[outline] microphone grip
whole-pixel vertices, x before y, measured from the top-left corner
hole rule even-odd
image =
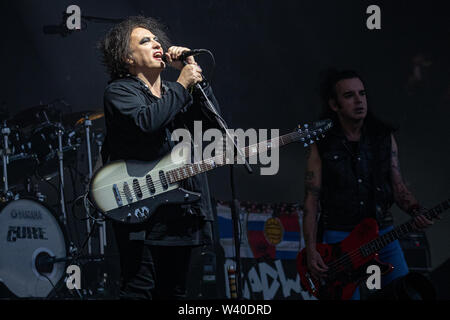
[[[175,60],[180,61],[185,61],[187,57],[192,56],[194,56],[204,52],[206,52],[206,50],[204,49],[195,49],[191,50],[182,52],[178,59]],[[167,59],[165,55],[163,55],[162,60],[166,63],[167,63]]]

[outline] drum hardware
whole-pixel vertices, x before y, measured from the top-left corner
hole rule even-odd
[[[38,126],[44,124],[58,121],[61,115],[61,111],[55,109],[53,104],[45,104],[31,107],[21,111],[13,116],[10,120],[11,124],[19,126],[25,132],[29,133],[30,129]]]
[[[74,129],[70,135],[69,133],[69,138],[77,132],[80,132],[81,127],[83,129],[86,141],[86,145],[88,166],[88,175],[85,183],[88,184],[93,175],[93,161],[91,145],[92,138],[93,132],[91,133],[92,121],[105,117],[103,111],[97,111],[85,111],[69,114],[64,117],[64,120],[67,125],[73,127]],[[104,220],[98,224],[99,230],[99,245],[100,253],[104,255],[104,249],[106,245],[106,226]],[[93,217],[90,212],[90,206],[85,204],[86,216],[86,225],[87,233],[91,235],[91,229],[96,225],[91,226],[90,219],[96,220],[96,217]],[[92,254],[92,247],[91,238],[89,235],[88,240],[88,254]],[[97,144],[101,149],[101,143],[96,138]]]
[[[50,273],[56,263],[63,263],[68,266],[74,264],[79,265],[79,262],[74,260],[75,256],[73,255],[66,257],[57,258],[57,257],[49,255],[47,252],[41,252],[36,258],[35,265],[37,270],[41,275],[45,276],[46,273]],[[57,297],[57,292],[64,288],[62,287],[68,282],[69,276],[66,272],[66,275],[61,283],[61,285],[57,287],[53,285],[53,294]],[[80,288],[75,287],[74,285],[73,289],[77,294],[80,299],[83,300],[83,295]],[[52,294],[46,297],[48,299],[52,298]]]
[[[61,210],[63,217],[63,222],[66,227],[67,225],[67,215],[65,205],[64,184],[64,169],[63,158],[64,160],[62,142],[63,128],[60,122],[57,126],[58,128],[58,143],[59,149],[58,149],[59,171],[59,182],[60,200]]]
[[[91,151],[90,144],[90,126],[92,125],[92,121],[90,120],[89,119],[87,115],[85,117],[84,125],[85,129],[86,141],[88,157],[88,170],[89,168],[88,175],[89,179],[91,179],[93,174],[92,169]],[[88,254],[92,254],[92,251],[91,240],[89,236],[88,243]],[[87,226],[87,232],[91,234],[91,227],[90,220],[88,219],[86,220]],[[89,206],[85,206],[86,213],[89,218],[90,215],[90,210]]]
[[[29,143],[21,130],[14,126],[10,126],[5,122],[2,127],[3,133],[3,141],[2,156],[1,158],[3,170],[2,174],[4,178],[2,186],[3,192],[7,193],[8,191],[12,191],[16,189],[21,189],[24,184],[25,186],[25,179],[33,174],[36,168],[37,163],[37,159],[35,155],[31,153],[31,143]],[[4,182],[7,182],[8,189],[5,188]],[[5,143],[8,146],[5,148]]]
[[[85,131],[87,150],[88,167],[89,173],[89,180],[92,178],[93,174],[92,160],[91,143],[91,137],[90,128],[92,124],[91,116],[86,115],[83,121],[80,120],[76,123],[83,123]],[[99,244],[100,254],[104,255],[104,249],[106,245],[106,226],[104,221],[102,221],[97,224],[99,229]],[[88,241],[88,253],[91,254],[92,252],[92,248],[90,238]],[[91,217],[90,210],[90,205],[85,205],[87,215]],[[87,228],[88,232],[92,229],[88,218],[87,223]],[[97,119],[102,116],[94,114],[93,119]],[[92,227],[95,227],[95,223],[94,225]]]
[[[5,195],[8,195],[9,190],[8,181],[8,170],[7,172],[8,159],[10,152],[9,145],[8,136],[11,132],[9,127],[7,126],[6,121],[4,121],[1,132],[2,132],[3,138],[3,150],[2,154],[3,166],[3,183],[4,191]]]
[[[33,195],[37,200],[41,202],[45,202],[47,198],[47,196],[41,193],[39,188],[39,184],[38,183],[34,183],[34,185],[32,181],[30,178],[27,178],[26,185],[26,191],[28,195]]]
[[[59,132],[62,128],[62,151],[66,156],[65,161],[70,163],[76,160],[76,151],[80,144],[79,138],[74,130],[68,133],[67,133],[61,123],[45,123],[38,126],[34,129],[30,139],[31,141],[31,151],[36,155],[38,162],[37,171],[38,175],[46,179],[50,179],[58,175],[58,170],[54,170],[59,167],[59,159],[58,152],[60,148],[59,139]]]
[[[104,249],[106,246],[107,245],[106,240],[106,224],[104,220],[103,220],[100,225],[101,227],[99,231],[102,233],[103,239],[100,244],[101,248],[101,250],[100,250],[102,254],[104,253]],[[98,133],[94,136],[98,149],[98,154],[101,155],[101,150],[104,138],[104,137],[103,133]]]
[[[106,245],[106,228],[104,220],[99,219],[85,199],[85,208],[87,215],[87,227],[88,235],[79,251],[67,236],[69,231],[68,224],[68,213],[65,205],[64,178],[64,165],[73,154],[75,159],[81,142],[83,131],[86,137],[89,180],[93,174],[93,157],[91,145],[94,140],[100,152],[104,134],[91,131],[92,121],[103,117],[103,112],[93,112],[79,119],[67,131],[63,122],[54,122],[56,113],[47,105],[36,107],[21,113],[11,121],[15,126],[8,125],[5,120],[2,126],[3,144],[0,157],[3,161],[3,191],[0,195],[0,229],[0,252],[7,258],[11,268],[4,266],[5,259],[0,259],[0,277],[10,290],[19,297],[50,297],[53,291],[65,288],[65,281],[62,280],[66,265],[76,263],[84,258],[79,255],[88,243],[88,257],[92,257],[91,238],[98,226],[99,235],[100,257],[104,257],[104,249]],[[39,173],[43,173],[42,182],[59,175],[59,188],[54,187],[59,195],[61,213],[57,215],[46,205],[47,196],[39,191],[39,183],[33,184],[30,176],[40,177]],[[21,227],[12,225],[8,219],[18,214],[30,220],[31,225],[10,231],[7,227]],[[52,247],[60,243],[62,237],[70,249],[59,253]],[[50,240],[40,222],[45,222],[46,227],[53,227],[55,237]],[[14,233],[18,234],[15,244],[1,242]],[[11,173],[11,163],[15,163],[15,175],[23,179],[20,185]],[[33,282],[37,285],[33,289],[21,281]],[[82,299],[84,292],[78,291],[77,296]],[[27,245],[20,247],[21,242],[29,241]],[[22,198],[23,194],[32,195],[32,197]],[[1,275],[11,273],[10,278]],[[31,259],[31,263],[20,259]],[[42,219],[32,219],[39,215]],[[54,218],[59,227],[55,227]],[[25,270],[27,265],[32,270]],[[43,238],[39,239],[40,231]],[[45,240],[45,244],[38,243]],[[14,188],[20,189],[18,193]],[[16,266],[18,270],[12,271]],[[23,238],[31,235],[31,238]]]

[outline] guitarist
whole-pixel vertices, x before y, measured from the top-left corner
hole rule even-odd
[[[192,130],[194,120],[203,120],[203,128],[213,125],[205,115],[200,105],[198,92],[190,90],[194,84],[200,83],[212,103],[218,108],[218,104],[209,85],[202,77],[202,70],[193,57],[187,57],[185,66],[178,59],[183,52],[190,50],[183,47],[171,46],[161,24],[152,18],[138,16],[128,18],[112,28],[100,44],[103,60],[111,77],[104,93],[105,120],[107,133],[102,154],[103,162],[115,160],[132,160],[151,161],[169,153],[174,146],[171,136],[172,130],[185,127]],[[191,250],[194,246],[207,245],[212,241],[211,230],[212,213],[207,178],[202,174],[186,180],[183,188],[201,193],[201,201],[190,206],[173,205],[160,207],[147,223],[135,226],[112,223],[120,255],[121,275],[120,299],[179,299],[184,297],[186,290],[185,285]],[[169,66],[179,71],[176,82],[163,81],[160,73]]]
[[[326,277],[327,267],[316,249],[316,241],[318,233],[317,213],[321,211],[320,224],[323,234],[321,242],[334,243],[342,241],[364,218],[371,217],[376,219],[381,235],[393,229],[393,218],[389,210],[394,202],[405,212],[415,217],[416,228],[425,228],[433,222],[418,214],[423,209],[403,181],[400,171],[397,145],[391,128],[374,117],[368,108],[365,86],[360,76],[355,71],[342,71],[330,70],[321,86],[321,94],[324,104],[324,116],[332,119],[335,125],[323,140],[316,145],[312,145],[308,151],[305,178],[305,191],[303,229],[306,247],[308,269],[315,279]],[[399,242],[395,240],[379,252],[381,261],[391,263],[394,267],[393,271],[382,277],[382,288],[394,279],[409,273]],[[352,298],[359,300],[360,296],[358,288]]]

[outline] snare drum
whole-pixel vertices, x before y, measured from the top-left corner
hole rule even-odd
[[[44,269],[37,261],[42,258],[63,258],[67,256],[68,250],[68,242],[66,234],[62,226],[51,209],[44,204],[31,198],[12,201],[3,206],[0,212],[0,280],[13,294],[20,298],[31,297],[47,297],[62,278],[66,269],[66,263],[62,262],[47,264]]]

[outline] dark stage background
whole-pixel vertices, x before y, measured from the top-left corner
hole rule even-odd
[[[212,83],[225,117],[233,128],[280,128],[284,134],[299,124],[315,120],[319,114],[318,80],[320,71],[328,67],[357,69],[365,79],[370,108],[380,117],[399,127],[397,135],[403,174],[414,193],[424,205],[430,207],[448,197],[450,189],[449,117],[450,113],[450,30],[448,1],[271,1],[267,0],[107,1],[1,1],[0,29],[2,46],[0,54],[2,65],[0,100],[2,107],[13,115],[30,107],[62,99],[75,111],[102,109],[103,90],[108,80],[95,45],[112,24],[88,22],[82,26],[82,30],[65,36],[43,34],[43,25],[56,25],[62,23],[62,13],[71,4],[79,5],[83,15],[110,18],[121,18],[131,15],[142,14],[160,18],[168,27],[172,43],[191,48],[207,48],[215,54],[216,66]],[[242,168],[237,169],[237,190],[239,199],[270,202],[302,202],[305,153],[300,143],[281,148],[279,173],[274,176],[260,176],[258,167],[251,176]],[[446,216],[426,232],[431,248],[432,267],[436,268],[450,257],[450,218]],[[211,189],[215,199],[230,199],[229,168],[222,168],[210,174]],[[366,25],[366,7],[375,3],[381,7],[381,30],[367,30]],[[395,208],[396,224],[405,221],[408,216]],[[203,58],[204,69],[210,69],[210,60]],[[173,80],[177,73],[167,72],[166,76]],[[414,76],[414,70],[421,70],[421,76]],[[102,125],[103,119],[95,125]]]

